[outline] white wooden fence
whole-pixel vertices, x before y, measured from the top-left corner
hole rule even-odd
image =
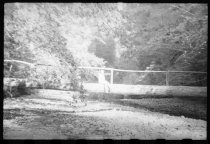
[[[103,70],[108,70],[111,72],[109,73],[108,73],[109,76],[110,74],[110,84],[113,84],[114,74],[113,76],[114,72],[114,71],[123,72],[128,72],[143,73],[141,72],[146,73],[165,73],[166,78],[165,79],[166,86],[169,86],[169,74],[172,73],[194,73],[207,74],[207,72],[190,71],[159,71],[143,70],[129,70],[117,69],[113,68],[99,67],[88,67],[82,66],[77,68],[82,69],[89,69],[100,70],[98,71]],[[107,75],[107,73],[105,74],[106,75]]]

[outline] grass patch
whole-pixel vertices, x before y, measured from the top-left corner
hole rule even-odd
[[[184,116],[190,118],[198,119],[207,120],[207,98],[205,97],[177,97],[167,96],[163,97],[159,96],[143,96],[133,95],[125,96],[117,94],[94,93],[91,93],[88,97],[89,100],[93,100],[107,102],[128,106],[141,109],[146,109],[154,112],[158,112],[176,116]],[[138,96],[138,99],[134,99],[137,98]]]
[[[20,109],[6,109],[8,110],[4,110],[3,119],[10,120],[11,119],[15,119],[17,117],[22,117],[25,115],[21,114],[20,113]]]
[[[122,99],[125,97],[123,95],[119,94],[104,93],[94,93],[93,92],[89,93],[89,94],[86,98],[87,100],[91,100],[104,101],[114,100],[118,99]]]
[[[115,102],[119,104],[120,104],[137,108],[146,109],[147,109],[154,112],[158,112],[165,113],[170,115],[179,116],[184,116],[190,118],[198,119],[207,120],[207,105],[201,101],[190,100],[186,99],[174,98],[157,98],[159,99],[153,98],[143,98],[145,99],[140,99],[136,100],[132,99],[127,99],[116,101]]]

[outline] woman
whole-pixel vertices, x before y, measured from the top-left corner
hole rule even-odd
[[[105,93],[109,93],[110,92],[109,83],[110,82],[106,81],[105,77],[104,70],[100,70],[98,74],[98,83],[103,85],[104,91]]]

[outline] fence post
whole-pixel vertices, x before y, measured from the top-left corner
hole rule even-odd
[[[115,70],[111,69],[110,72],[111,72],[110,83],[111,84],[113,84],[113,71]]]
[[[169,71],[167,71],[166,74],[166,86],[169,86]]]

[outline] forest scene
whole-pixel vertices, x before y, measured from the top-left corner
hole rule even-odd
[[[156,139],[160,138],[169,139],[181,139],[185,138],[198,139],[206,139],[207,83],[207,52],[208,30],[208,5],[203,3],[88,3],[4,3],[4,67],[3,71],[4,83],[4,117],[4,139],[104,139],[108,138],[115,139]],[[132,122],[126,122],[126,115],[129,115],[130,119],[139,119]],[[158,118],[158,114],[163,120],[153,124]],[[157,125],[161,127],[158,131],[153,129]],[[29,120],[37,126],[31,126]],[[38,130],[44,127],[49,130]],[[118,124],[114,121],[122,119]],[[169,124],[173,119],[175,124]],[[149,126],[152,130],[148,130],[147,121]],[[87,125],[81,127],[82,122]],[[31,129],[27,133],[26,128]],[[23,122],[20,127],[19,122]],[[52,129],[56,129],[54,133]]]

